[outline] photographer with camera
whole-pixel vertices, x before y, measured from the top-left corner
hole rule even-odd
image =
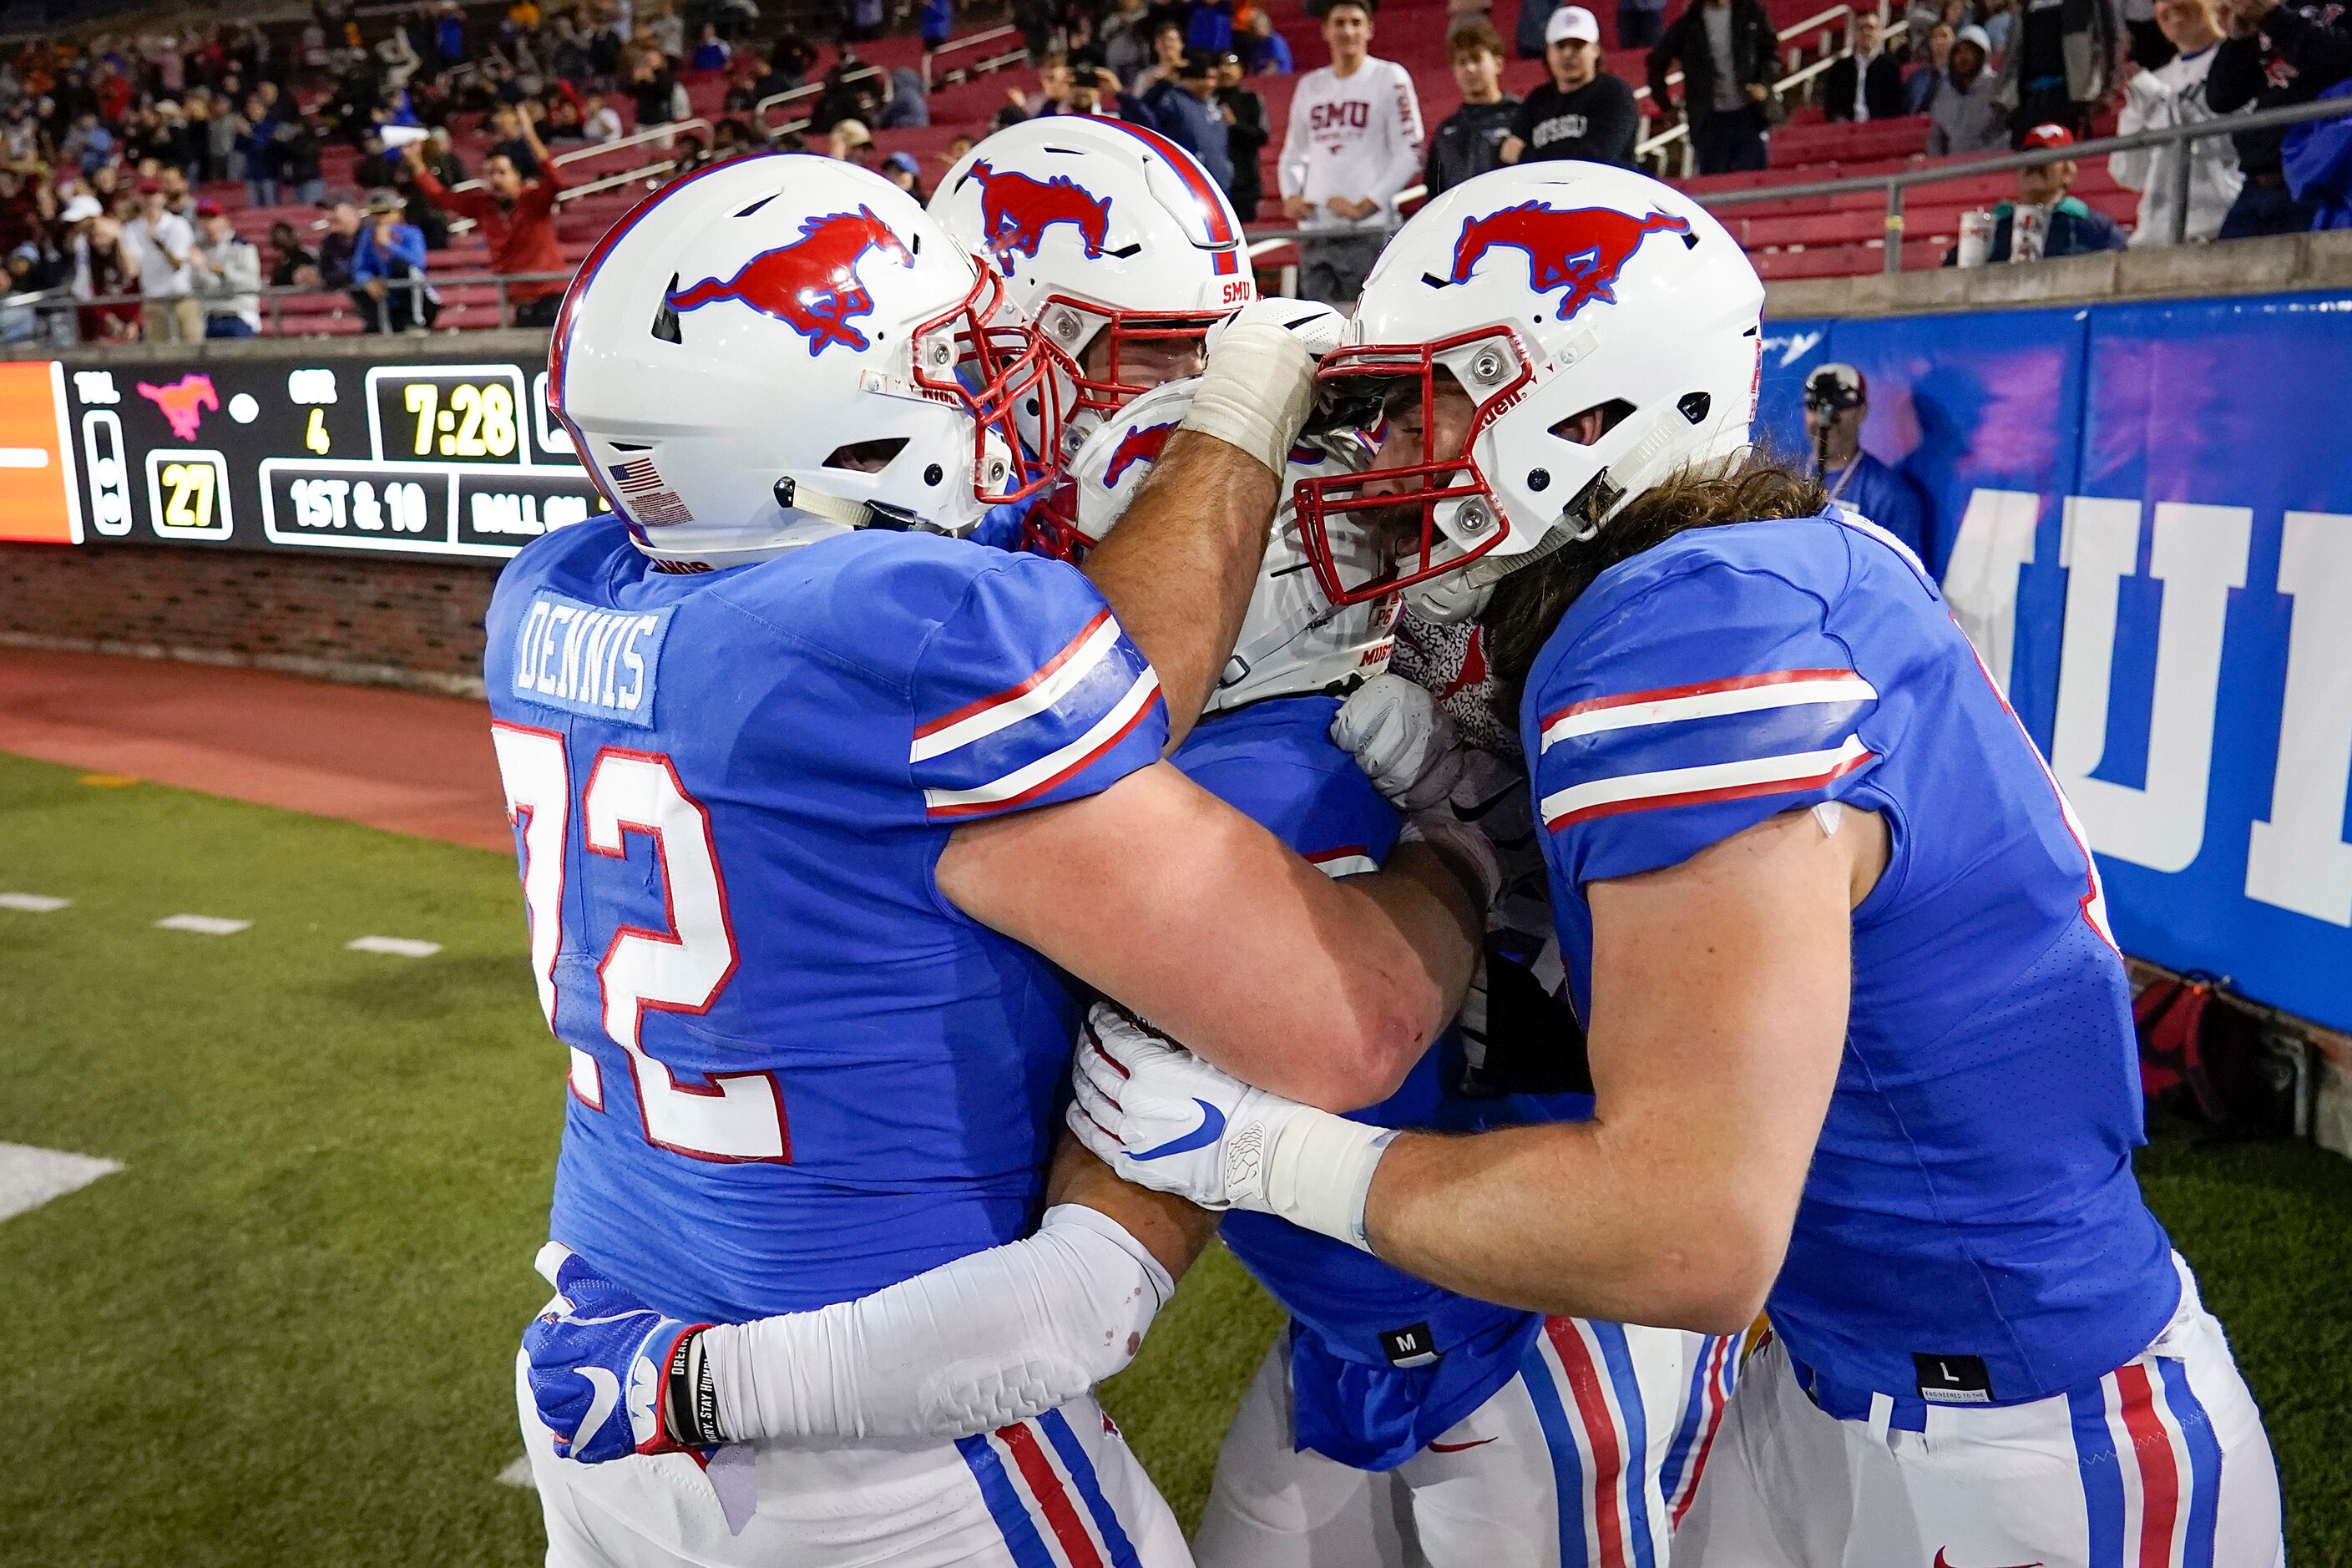
[[[1840,362],[1821,364],[1806,379],[1803,396],[1807,432],[1814,446],[1820,481],[1832,498],[1866,517],[1925,558],[1925,505],[1910,479],[1861,448],[1860,435],[1868,409],[1865,378],[1856,367]]]

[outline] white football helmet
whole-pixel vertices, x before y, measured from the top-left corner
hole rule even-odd
[[[1235,647],[1204,711],[1221,712],[1265,699],[1328,691],[1386,668],[1399,603],[1393,595],[1338,608],[1325,596],[1300,547],[1294,512],[1286,501],[1277,510],[1268,548]],[[1125,512],[1190,405],[1199,382],[1191,379],[1165,384],[1138,399],[1099,426],[1066,468],[1064,481],[1031,515],[1051,507],[1059,523],[1055,537],[1077,559],[1100,541]],[[1339,431],[1294,445],[1282,482],[1288,488],[1306,477],[1359,470],[1370,458],[1374,445],[1359,431]],[[1345,549],[1362,541],[1353,525],[1342,519],[1330,531]],[[1368,554],[1348,564],[1367,573],[1378,565]]]
[[[852,164],[807,154],[770,154],[719,164],[668,185],[614,226],[583,265],[564,298],[551,345],[549,405],[571,432],[580,457],[644,552],[662,562],[716,566],[758,560],[850,529],[917,527],[958,535],[977,524],[990,505],[1034,494],[1051,475],[1022,454],[1011,411],[1045,380],[1045,357],[1005,300],[1003,280],[887,181]]]
[[[1414,611],[1444,620],[1476,611],[1495,581],[1573,539],[1588,538],[1629,501],[1681,468],[1731,457],[1748,443],[1758,382],[1763,285],[1736,241],[1691,197],[1633,172],[1577,161],[1546,161],[1498,169],[1450,190],[1413,216],[1383,251],[1364,289],[1349,341],[1321,361],[1321,395],[1397,412],[1418,399],[1423,430],[1419,461],[1370,475],[1310,479],[1296,494],[1303,542],[1333,604],[1353,604],[1410,587]],[[1387,512],[1419,505],[1420,521],[1370,575],[1350,574],[1351,540],[1331,544],[1337,521],[1350,512]],[[1433,403],[1441,372],[1458,383],[1476,405],[1463,451],[1436,451]],[[1595,409],[1604,428],[1581,445],[1560,427]]]
[[[1057,115],[1026,121],[986,137],[951,168],[932,196],[930,210],[967,247],[992,256],[1009,279],[1011,294],[1054,359],[1051,394],[1019,410],[1032,451],[1062,460],[1074,454],[1097,422],[1148,389],[1123,372],[1124,352],[1139,342],[1202,337],[1209,327],[1256,297],[1241,223],[1226,197],[1191,154],[1155,132],[1099,116]],[[1084,370],[1086,351],[1107,333],[1107,353],[1097,375]]]

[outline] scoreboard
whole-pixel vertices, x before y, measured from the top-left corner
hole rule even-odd
[[[548,415],[544,364],[508,360],[437,363],[294,355],[167,363],[0,362],[0,540],[104,546],[168,543],[234,548],[362,551],[408,556],[504,560],[538,534],[610,510],[575,457],[567,431]]]

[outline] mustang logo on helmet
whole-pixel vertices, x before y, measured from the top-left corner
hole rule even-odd
[[[1136,461],[1157,462],[1175,428],[1175,422],[1171,421],[1152,426],[1131,428],[1123,435],[1104,474],[1103,483],[1107,489],[1116,487],[1126,469]]]
[[[915,260],[897,234],[869,207],[805,218],[798,240],[755,255],[729,279],[709,279],[667,297],[672,310],[684,313],[720,300],[735,300],[788,325],[810,340],[812,358],[835,342],[860,352],[869,347],[867,336],[850,322],[871,312],[876,303],[859,277],[858,267],[868,252],[877,250],[911,268]]]
[[[1557,308],[1557,320],[1567,321],[1591,300],[1614,303],[1613,283],[1643,240],[1654,233],[1690,234],[1687,219],[1655,211],[1638,218],[1608,206],[1559,210],[1533,200],[1466,220],[1455,245],[1451,274],[1444,279],[1424,274],[1424,280],[1435,287],[1468,282],[1478,261],[1493,249],[1519,248],[1528,255],[1530,288],[1540,294],[1566,288]]]
[[[982,228],[992,248],[1002,258],[1016,251],[1035,259],[1046,229],[1059,223],[1076,227],[1087,259],[1100,258],[1107,246],[1109,197],[1096,198],[1068,176],[1059,175],[1042,181],[1014,171],[998,171],[984,160],[974,163],[969,174],[982,188]]]

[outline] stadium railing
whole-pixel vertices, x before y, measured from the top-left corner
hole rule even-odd
[[[41,327],[30,338],[9,339],[70,347],[78,342],[75,312],[80,309],[142,305],[149,298],[136,293],[77,298],[63,289],[35,294],[0,297],[0,319],[19,310],[31,310]],[[285,332],[282,322],[289,316],[307,321],[327,314],[358,313],[362,308],[349,297],[355,291],[348,286],[266,286],[254,291],[262,309],[262,337],[311,335]],[[388,289],[404,290],[420,299],[427,291],[438,293],[467,289],[488,289],[495,295],[498,326],[509,325],[512,316],[511,289],[517,285],[570,281],[576,268],[553,271],[504,274],[479,271],[430,276],[386,284]],[[335,301],[331,309],[286,310],[289,300]],[[105,347],[99,340],[79,346]]]
[[[625,150],[659,143],[664,151],[668,151],[677,138],[698,131],[709,133],[712,128],[707,120],[698,118],[665,123],[604,142],[596,143],[553,155],[550,161],[556,165],[565,165]],[[656,159],[595,180],[564,187],[556,197],[557,206],[635,181],[665,174],[676,167],[676,159]],[[477,226],[472,218],[455,218],[448,226],[451,234],[467,233]],[[484,181],[475,177],[450,188],[457,192],[483,188]]]
[[[1780,99],[1795,89],[1807,86],[1851,49],[1829,47],[1831,29],[1849,27],[1856,7],[1841,3],[1778,30],[1776,37],[1784,48],[1810,33],[1821,33],[1821,57],[1807,65],[1789,70],[1772,84],[1771,92]],[[1666,165],[1673,153],[1680,153],[1680,176],[1691,175],[1693,153],[1686,114],[1677,123],[1637,142],[1634,153],[1636,165],[1666,177]],[[1907,19],[1888,24],[1881,36],[1890,43],[1907,35]],[[1650,89],[1645,84],[1634,89],[1637,101],[1652,97]],[[1683,72],[1675,71],[1666,78],[1669,87],[1684,81]]]
[[[1019,28],[1005,24],[947,40],[940,49],[925,54],[921,68],[926,92],[935,90],[933,78],[936,60],[947,55],[1020,37]],[[1008,51],[1003,51],[948,71],[939,78],[939,85],[943,86],[1026,60],[1025,47],[1017,46]]]
[[[925,53],[919,68],[926,95],[946,86],[1026,60],[1025,48],[1016,47],[942,73],[934,82],[935,61],[948,55],[1018,37],[1018,28],[999,25],[946,41],[939,50]],[[811,121],[804,116],[771,124],[768,116],[771,110],[784,109],[814,100],[825,89],[826,82],[818,79],[760,100],[751,110],[753,126],[769,140],[808,130]],[[843,75],[844,82],[883,77],[886,73],[879,66],[866,65]]]
[[[751,110],[752,123],[761,135],[772,141],[785,134],[806,130],[812,121],[806,117],[771,125],[767,119],[768,110],[814,100],[824,92],[826,83],[821,79],[770,96],[755,103]],[[881,77],[884,73],[879,67],[868,65],[844,74],[841,80],[846,82]]]
[[[2065,162],[2078,162],[2113,153],[2340,118],[2352,113],[2352,99],[2337,99],[2239,114],[2135,133],[1979,159],[1958,160],[1890,173],[1705,194],[1696,198],[1710,209],[1758,203],[1830,197],[1883,190],[1886,195],[1885,272],[1903,270],[1904,198],[1910,188]],[[2178,245],[2185,240],[2192,159],[2179,158],[2172,171],[2172,231],[2167,242]]]

